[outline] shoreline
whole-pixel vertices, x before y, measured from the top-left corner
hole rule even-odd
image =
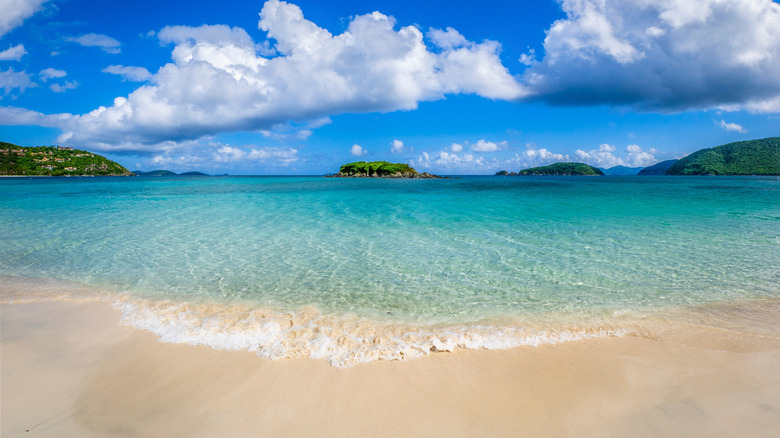
[[[761,315],[736,309],[722,314],[708,307],[671,324],[654,338],[630,335],[503,350],[457,350],[408,361],[379,361],[340,370],[314,358],[267,360],[247,352],[220,351],[201,346],[162,343],[151,333],[118,324],[120,312],[102,301],[43,301],[0,304],[2,332],[2,437],[24,436],[409,436],[739,436],[770,437],[780,426],[780,335],[770,326],[780,313],[773,301]],[[755,335],[750,342],[740,341],[745,336],[732,328],[741,326]],[[718,322],[731,315],[728,329]]]

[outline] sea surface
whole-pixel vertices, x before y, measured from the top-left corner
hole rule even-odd
[[[335,179],[319,177],[208,177],[0,178],[0,281],[44,279],[61,282],[62,296],[84,293],[77,285],[88,285],[121,310],[125,323],[157,333],[162,341],[207,345],[220,349],[253,351],[265,358],[314,357],[342,367],[377,360],[408,359],[459,348],[507,348],[634,333],[645,318],[688,306],[780,298],[780,181],[773,177],[488,177],[431,180]]]

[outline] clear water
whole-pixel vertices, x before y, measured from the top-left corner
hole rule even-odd
[[[374,346],[408,335],[443,330],[462,337],[450,341],[468,347],[462,336],[484,328],[475,346],[497,345],[511,336],[505,331],[522,331],[533,325],[540,334],[539,321],[556,320],[557,334],[595,316],[611,328],[610,316],[662,307],[780,295],[780,182],[774,177],[465,177],[443,180],[377,180],[310,177],[141,177],[127,178],[0,179],[0,274],[69,280],[123,293],[126,318],[171,340],[258,351],[269,357],[309,356],[333,359],[325,346],[313,353],[316,334],[339,324],[339,335],[367,341],[355,324],[373,324],[391,335],[372,340]],[[286,347],[270,352],[267,342],[289,343],[292,333],[281,319],[312,331],[305,352]],[[233,341],[206,341],[206,330]],[[438,349],[452,347],[440,335]]]

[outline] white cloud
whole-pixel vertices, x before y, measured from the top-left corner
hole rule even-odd
[[[23,55],[27,53],[25,49],[23,44],[19,44],[8,49],[0,52],[0,61],[19,61]]]
[[[61,78],[67,75],[67,71],[51,68],[46,68],[39,73],[39,76],[43,82],[47,82],[50,78]]]
[[[40,79],[44,82],[48,82],[48,80],[54,78],[58,79],[67,76],[67,71],[51,68],[46,68],[39,73]],[[51,90],[57,93],[61,93],[67,90],[77,88],[80,84],[76,81],[66,81],[62,83],[52,83],[49,87]]]
[[[354,156],[362,156],[367,154],[367,151],[359,145],[355,144],[350,148],[350,153]]]
[[[263,137],[281,141],[285,141],[297,139],[298,140],[305,140],[314,133],[309,129],[302,129],[295,131],[290,131],[284,128],[276,128],[271,130],[261,130],[259,131]]]
[[[538,62],[536,58],[535,50],[533,49],[529,49],[528,53],[522,54],[519,59],[520,60],[518,61],[527,66],[531,66],[537,63]]]
[[[445,173],[484,173],[487,169],[491,167],[488,161],[483,157],[479,157],[472,154],[466,154],[460,155],[456,153],[450,153],[445,150],[441,150],[432,154],[424,152],[410,162],[414,168],[429,170],[434,170]]]
[[[527,168],[539,166],[562,161],[569,161],[568,155],[555,153],[543,148],[537,149],[529,146],[527,150],[521,153],[516,153],[512,157],[500,159],[495,157],[487,158],[483,156],[470,153],[459,153],[462,149],[457,152],[444,150],[440,150],[432,153],[424,152],[411,160],[412,167],[422,170],[448,174],[490,174],[502,170],[516,171]]]
[[[456,30],[448,26],[445,30],[431,28],[429,32],[428,37],[435,45],[442,48],[451,50],[455,48],[463,47],[471,43],[467,39]]]
[[[495,152],[503,149],[507,147],[507,142],[503,141],[499,143],[492,142],[481,139],[471,146],[471,149],[478,152]]]
[[[298,160],[298,150],[293,148],[276,148],[264,147],[266,148],[252,149],[248,155],[248,159],[261,162],[270,161],[276,161],[283,165],[287,165]]]
[[[271,168],[280,167],[286,167],[299,160],[298,150],[293,148],[282,148],[248,145],[237,147],[224,144],[219,142],[207,141],[203,142],[187,142],[186,147],[172,148],[156,155],[146,161],[146,167],[163,168],[176,171],[198,169],[204,171],[218,171],[222,172],[226,169],[242,168],[251,171],[259,165]],[[186,149],[186,153],[181,153],[181,149]],[[139,163],[135,165],[141,167]]]
[[[463,149],[463,145],[456,143],[452,143],[452,144],[450,147],[451,151],[457,153],[462,151]]]
[[[585,151],[580,149],[576,149],[575,154],[578,160],[597,167],[608,168],[620,165],[625,165],[624,161],[621,158],[617,157],[608,151],[598,150]]]
[[[403,142],[399,140],[395,139],[394,139],[391,144],[391,152],[397,154],[403,153],[405,148],[405,146]]]
[[[125,97],[116,98],[113,105],[96,109],[86,114],[53,116],[48,122],[65,130],[72,142],[91,147],[120,138],[131,144],[152,146],[167,141],[181,142],[223,132],[268,130],[279,124],[324,119],[333,114],[397,111],[415,109],[419,102],[442,99],[446,94],[468,93],[496,99],[517,99],[527,92],[502,64],[499,57],[500,45],[494,41],[470,42],[453,30],[441,31],[432,30],[429,35],[447,34],[434,40],[442,46],[429,50],[420,31],[414,26],[397,27],[394,19],[377,12],[352,18],[343,33],[335,35],[307,20],[298,6],[276,0],[267,0],[262,9],[259,26],[271,40],[257,43],[242,29],[228,26],[166,27],[157,34],[162,42],[174,44],[172,62],[160,68],[148,82]],[[101,44],[107,48],[119,48],[119,43],[94,34],[77,39],[80,43]],[[274,57],[261,56],[272,51],[279,55]]]
[[[657,163],[659,160],[655,158],[652,154],[655,150],[652,148],[646,152],[642,150],[642,148],[637,145],[629,145],[626,150],[628,151],[626,162],[628,167],[645,167]]]
[[[204,164],[204,160],[202,156],[188,154],[188,155],[173,156],[169,154],[160,154],[152,157],[147,163],[157,168],[163,168],[167,170],[180,170],[180,169],[194,166],[199,167]],[[137,167],[141,167],[138,163]]]
[[[481,43],[475,43],[468,41],[454,29],[448,27],[446,31],[431,29],[427,35],[443,52],[433,57],[435,69],[433,73],[437,88],[444,93],[471,93],[494,99],[515,100],[527,95],[528,91],[518,83],[516,79],[510,75],[508,69],[502,65],[499,56],[501,49],[500,44],[494,41],[485,41]]]
[[[61,93],[67,90],[74,89],[78,87],[79,83],[75,81],[65,81],[64,83],[60,84],[51,84],[50,87],[51,90],[57,93]]]
[[[530,148],[521,154],[515,154],[515,160],[522,168],[535,167],[550,164],[556,162],[562,162],[569,161],[569,157],[570,156],[558,153],[554,153],[546,149],[547,148],[535,149]]]
[[[0,37],[1,37],[16,27],[22,24],[24,20],[36,13],[47,0],[0,0],[0,25]]]
[[[576,150],[575,155],[578,160],[593,166],[605,168],[610,168],[616,166],[639,167],[646,167],[659,161],[652,155],[656,150],[651,148],[647,153],[639,146],[634,144],[626,146],[626,154],[623,158],[615,155],[616,147],[608,144],[601,144],[597,150],[584,151],[580,149]]]
[[[222,162],[235,162],[244,160],[247,155],[247,153],[241,149],[229,146],[223,146],[218,149],[214,155],[215,161]]]
[[[722,120],[714,123],[719,127],[728,131],[734,131],[742,133],[747,133],[747,130],[742,126],[738,124],[725,122],[726,121]]]
[[[0,98],[7,96],[14,90],[17,89],[21,92],[24,92],[26,88],[33,88],[38,86],[30,78],[28,74],[24,71],[18,72],[11,68],[5,71],[0,70],[0,86],[3,90],[3,94]],[[6,120],[8,124],[12,124],[15,120],[10,118]],[[4,114],[1,111],[0,114]]]
[[[713,108],[745,109],[757,112],[780,112],[780,4],[769,0],[560,0],[567,17],[552,24],[544,41],[545,58],[525,71],[524,79],[539,99],[555,104],[600,104],[631,105],[643,110],[676,111]]]
[[[602,144],[597,148],[589,151],[577,150],[573,157],[565,153],[554,152],[546,148],[540,148],[532,143],[528,143],[524,151],[515,153],[509,157],[486,157],[482,155],[470,153],[460,153],[462,149],[455,152],[451,147],[432,152],[423,152],[411,160],[411,164],[416,168],[436,173],[465,174],[491,174],[500,170],[517,171],[533,167],[543,166],[558,162],[580,161],[595,166],[607,168],[620,165],[632,167],[645,167],[659,161],[652,155],[656,149],[643,150],[640,146],[633,144],[625,148],[626,153],[621,156],[615,155],[616,147],[608,144]]]
[[[65,39],[68,41],[74,42],[87,47],[98,47],[107,53],[113,54],[117,54],[121,52],[121,43],[115,39],[103,34],[90,33],[77,37],[72,37]]]
[[[144,82],[152,78],[152,75],[146,68],[134,66],[111,65],[101,70],[103,72],[121,76],[123,81]]]

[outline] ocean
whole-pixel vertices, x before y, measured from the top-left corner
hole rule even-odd
[[[608,336],[643,335],[648,320],[698,306],[780,299],[780,183],[776,177],[459,177],[436,180],[340,179],[317,177],[224,177],[0,178],[0,281],[25,285],[26,294],[12,299],[33,299],[45,289],[48,299],[104,299],[121,310],[123,323],[154,332],[162,341],[207,345],[218,349],[251,351],[270,359],[301,357],[321,358],[340,368],[377,360],[409,359],[459,348],[510,348]]]

